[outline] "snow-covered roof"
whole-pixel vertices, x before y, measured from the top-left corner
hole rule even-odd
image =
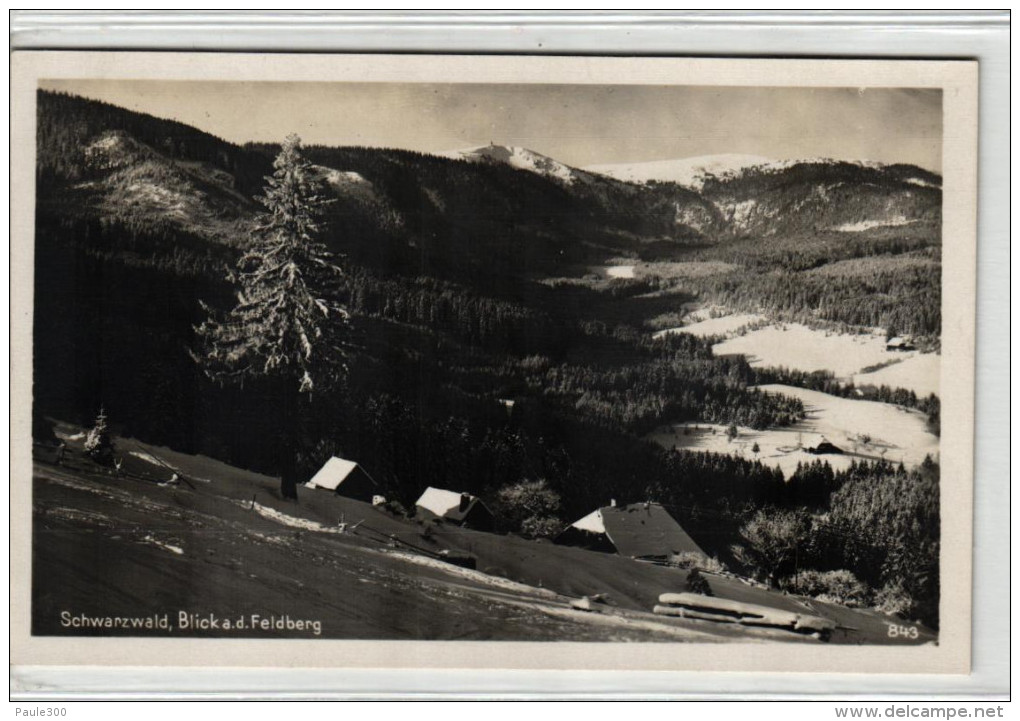
[[[438,516],[442,516],[451,511],[459,508],[462,494],[460,493],[432,487],[428,487],[417,501],[416,506],[422,507]]]
[[[480,498],[468,493],[460,493],[432,487],[428,487],[417,501],[416,506],[431,514],[457,524],[464,525],[482,530],[488,530],[493,526],[494,518],[492,513]]]
[[[601,510],[599,508],[571,525],[580,530],[601,534],[606,532],[604,521],[602,515]]]
[[[305,486],[312,488],[322,488],[334,490],[358,467],[356,462],[334,456],[330,458]]]

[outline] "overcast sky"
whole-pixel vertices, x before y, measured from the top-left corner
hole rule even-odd
[[[276,142],[296,131],[306,144],[355,145],[405,148],[429,152],[466,148],[489,143],[523,146],[575,166],[658,160],[724,153],[755,154],[777,159],[816,157],[912,163],[940,173],[942,129],[941,91],[925,89],[756,88],[676,86],[341,83],[277,83],[63,80],[40,82],[41,87],[84,95],[161,117],[176,119],[233,142],[258,141]]]

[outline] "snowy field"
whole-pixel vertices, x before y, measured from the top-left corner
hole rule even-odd
[[[798,464],[824,459],[835,469],[846,469],[854,459],[877,460],[882,459],[912,467],[920,464],[926,455],[938,456],[938,438],[926,430],[926,417],[922,413],[883,403],[849,399],[784,385],[766,385],[760,389],[801,399],[805,406],[806,419],[791,427],[761,430],[740,427],[738,436],[732,440],[728,438],[725,426],[701,423],[676,424],[658,429],[646,437],[664,447],[709,451],[739,456],[777,467],[789,478]],[[843,450],[843,454],[813,455],[802,449],[818,445],[823,439]],[[752,450],[758,444],[758,454]]]
[[[701,337],[717,335],[726,335],[734,333],[746,325],[759,323],[765,320],[764,316],[756,314],[734,314],[715,318],[707,318],[693,322],[684,326],[666,329],[656,332],[653,337],[657,338],[676,333],[686,333]],[[719,349],[721,343],[713,347],[716,355],[721,355]]]
[[[829,370],[839,377],[861,385],[884,385],[912,390],[920,396],[938,392],[940,375],[940,356],[936,354],[922,354],[915,351],[886,351],[885,334],[877,332],[863,335],[842,334],[812,329],[800,324],[789,323],[761,328],[729,339],[712,347],[716,355],[739,353],[746,355],[752,366],[773,367],[781,366],[804,371]],[[872,373],[862,373],[863,369],[884,364],[890,364]]]
[[[816,330],[800,324],[789,323],[764,327],[715,345],[713,349],[716,355],[735,354],[744,354],[753,366],[781,366],[805,371],[830,370],[840,377],[848,377],[866,367],[886,362],[893,356],[885,349],[885,334],[849,335]]]
[[[596,274],[604,279],[635,278],[635,265],[631,264],[609,264],[611,265],[593,266],[588,267],[588,272]]]
[[[700,337],[723,336],[727,339],[713,346],[714,355],[743,354],[750,364],[757,367],[783,367],[807,372],[823,370],[831,371],[836,377],[859,386],[872,385],[911,390],[920,397],[939,393],[941,368],[939,354],[914,351],[887,351],[885,333],[879,330],[864,334],[847,334],[811,328],[800,323],[776,323],[764,325],[768,319],[764,315],[752,313],[719,314],[721,307],[713,306],[690,311],[685,317],[686,325],[667,328],[654,332],[653,337],[658,338],[677,333],[688,333]],[[877,368],[868,373],[865,368]]]
[[[910,352],[894,354],[903,357],[899,362],[869,373],[854,374],[853,381],[856,386],[871,385],[881,385],[912,390],[920,397],[925,397],[933,393],[939,396],[940,388],[940,354]]]
[[[835,230],[842,232],[860,232],[878,227],[896,227],[911,224],[918,221],[908,219],[902,216],[885,220],[871,220],[850,224],[846,224],[836,227]]]
[[[608,266],[605,270],[606,275],[610,278],[635,278],[635,265],[615,265],[613,266]]]

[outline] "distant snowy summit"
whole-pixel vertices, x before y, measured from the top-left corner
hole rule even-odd
[[[522,147],[492,144],[473,148],[433,153],[440,157],[477,162],[504,163],[511,167],[532,172],[558,180],[568,185],[583,177],[590,177],[590,174],[567,165],[552,158]]]
[[[886,167],[883,163],[865,160],[845,160],[829,158],[809,158],[778,160],[763,156],[739,154],[721,154],[637,163],[589,165],[583,170],[634,183],[646,183],[650,181],[671,182],[698,191],[702,190],[708,179],[728,180],[735,179],[753,169],[761,172],[776,173],[801,164],[821,164],[832,165],[840,163],[848,163],[864,167],[879,169]],[[929,185],[925,181],[918,179],[907,180],[918,185]]]
[[[634,163],[588,165],[585,170],[628,182],[643,183],[650,181],[671,182],[700,191],[709,176],[723,177],[736,175],[748,168],[772,164],[777,161],[764,156],[736,154],[713,155]]]

